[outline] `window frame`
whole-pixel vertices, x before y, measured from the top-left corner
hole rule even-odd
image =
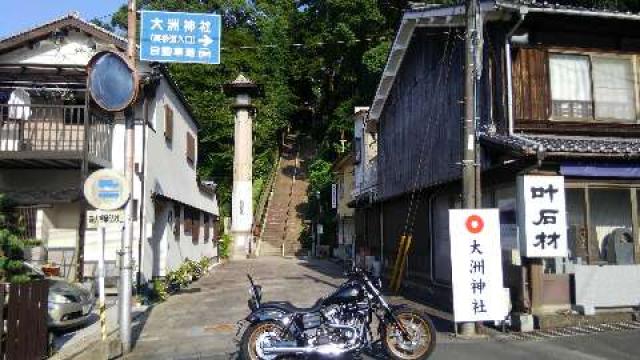
[[[591,217],[590,190],[625,190],[629,192],[629,196],[634,250],[634,261],[636,266],[640,264],[640,227],[640,211],[638,205],[638,199],[640,195],[640,182],[618,181],[608,181],[608,182],[593,180],[577,180],[569,180],[565,182],[565,189],[578,189],[584,191],[584,212],[585,225],[587,228],[587,237],[586,241],[587,247],[585,250],[589,256],[588,244],[593,241],[594,234],[591,228],[592,216]],[[593,259],[588,256],[585,262],[588,265],[603,265],[599,259]],[[614,264],[606,264],[609,266],[619,266]]]
[[[549,117],[550,121],[559,123],[564,122],[580,123],[599,124],[616,124],[633,125],[640,124],[640,69],[639,64],[640,56],[632,53],[591,51],[583,51],[566,49],[550,48],[547,52],[547,82],[548,80],[550,102]],[[590,86],[590,91],[592,107],[592,114],[590,118],[565,118],[553,116],[553,92],[551,88],[551,82],[552,72],[550,64],[551,56],[556,55],[566,55],[585,56],[588,58]],[[632,73],[634,85],[633,88],[633,95],[634,99],[633,104],[635,111],[635,118],[631,120],[627,120],[612,118],[600,118],[596,117],[596,102],[595,89],[593,75],[593,57],[622,59],[626,59],[630,61],[632,68]]]
[[[190,132],[188,131],[186,134],[185,156],[188,163],[193,166],[196,164],[196,156],[197,151],[196,146],[196,139],[194,135]]]
[[[169,104],[164,104],[163,108],[164,110],[164,138],[168,143],[172,143],[173,139],[174,131],[174,112]]]

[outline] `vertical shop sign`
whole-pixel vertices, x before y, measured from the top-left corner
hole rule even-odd
[[[451,256],[454,309],[454,317],[456,322],[467,322],[497,320],[505,319],[508,309],[508,304],[503,286],[503,281],[500,236],[499,209],[453,209],[448,211],[450,217],[449,226],[451,245]]]

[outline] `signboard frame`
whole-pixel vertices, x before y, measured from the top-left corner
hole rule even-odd
[[[503,283],[502,258],[502,252],[500,240],[500,232],[499,209],[449,209],[449,228],[451,248],[452,286],[453,294],[454,322],[499,321],[504,320],[508,314],[509,300],[505,295]]]
[[[112,169],[102,169],[91,173],[85,181],[83,189],[84,195],[88,203],[97,209],[102,210],[115,210],[123,207],[129,200],[131,194],[130,187],[124,175],[117,171]],[[118,190],[109,190],[112,192],[119,191],[119,195],[115,200],[108,202],[102,200],[94,187],[99,186],[99,182],[105,178],[117,181],[119,186]]]
[[[568,256],[568,240],[566,212],[566,196],[563,176],[551,175],[522,175],[517,178],[518,223],[522,255],[528,258],[555,258]],[[532,192],[537,188],[537,195],[534,200]],[[553,249],[548,249],[550,242],[555,245]],[[541,246],[539,236],[543,236],[542,241],[545,246]],[[555,199],[551,198],[552,193]],[[549,191],[553,191],[550,195]]]
[[[92,56],[87,65],[87,89],[92,89],[92,74],[95,69],[95,63],[104,56],[109,55],[113,55],[119,58],[129,69],[131,73],[133,84],[133,90],[126,105],[121,107],[107,108],[102,100],[96,96],[93,91],[89,91],[91,97],[101,109],[110,112],[117,112],[122,111],[135,102],[138,96],[139,88],[139,75],[136,69],[124,55],[115,51],[108,50],[104,51],[101,51]]]
[[[139,59],[143,61],[167,63],[193,63],[219,65],[221,61],[222,22],[222,15],[213,13],[196,13],[169,11],[147,10],[142,10],[140,13],[140,42]],[[196,58],[186,61],[169,57],[157,56],[152,56],[150,47],[152,43],[151,36],[146,33],[153,29],[145,29],[145,21],[146,17],[154,14],[171,15],[176,15],[179,17],[191,16],[192,17],[208,17],[217,19],[217,29],[211,28],[214,37],[204,34],[209,40],[216,44],[216,48],[209,48],[208,45],[203,47],[211,51],[211,58],[216,58],[215,62],[206,60],[198,61]],[[197,39],[192,45],[197,45],[200,39]],[[217,31],[217,38],[215,32],[215,31]],[[170,47],[165,44],[163,45]]]

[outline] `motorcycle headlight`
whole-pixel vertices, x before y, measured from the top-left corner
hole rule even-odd
[[[48,303],[57,304],[63,304],[72,303],[73,301],[67,297],[63,295],[54,293],[50,293],[48,296]]]

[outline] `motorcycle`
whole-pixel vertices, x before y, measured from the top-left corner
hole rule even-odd
[[[297,307],[290,303],[278,301],[262,302],[262,287],[255,284],[252,277],[248,275],[250,284],[248,305],[251,311],[245,320],[249,323],[242,336],[240,353],[243,359],[252,360],[270,360],[283,357],[320,357],[333,358],[351,355],[356,356],[368,350],[373,350],[374,341],[372,329],[373,317],[377,317],[377,333],[388,358],[400,360],[421,360],[429,357],[436,345],[436,333],[431,320],[427,315],[405,305],[390,305],[381,294],[381,283],[379,279],[373,279],[363,270],[356,268],[347,273],[347,280],[328,297],[319,299],[314,305],[308,308]]]

